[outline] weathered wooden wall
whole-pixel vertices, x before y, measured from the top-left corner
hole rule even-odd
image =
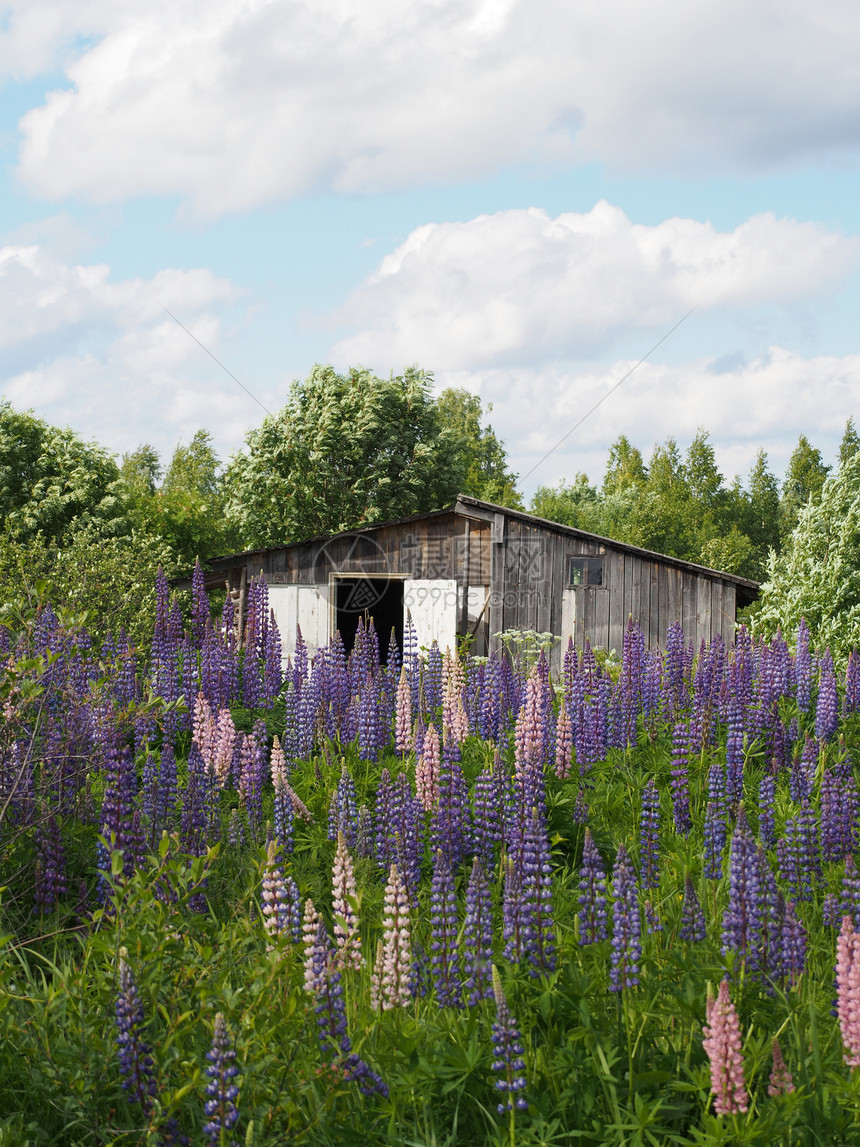
[[[381,574],[414,579],[455,579],[463,591],[458,634],[476,631],[476,649],[498,648],[494,635],[509,629],[530,629],[568,637],[564,630],[575,613],[572,635],[580,648],[587,637],[592,645],[621,651],[625,627],[630,617],[641,626],[648,647],[663,646],[669,625],[680,620],[687,640],[698,644],[720,634],[728,645],[732,641],[736,615],[737,584],[729,579],[599,539],[521,515],[511,514],[478,503],[464,507],[464,512],[445,511],[357,533],[220,559],[206,577],[209,584],[223,584],[227,576],[236,587],[244,570],[246,581],[262,572],[270,584],[328,584],[331,574]],[[603,585],[570,587],[569,562],[572,556],[603,556]],[[480,587],[489,587],[487,606],[477,618],[474,600],[483,597]],[[469,609],[468,587],[473,587],[473,608]]]

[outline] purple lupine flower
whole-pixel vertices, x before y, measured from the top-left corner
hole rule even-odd
[[[458,922],[457,898],[450,864],[441,849],[436,851],[431,889],[431,964],[438,1003],[442,1006],[461,1007],[462,1002],[460,961],[457,944]]]
[[[641,959],[641,921],[635,877],[623,842],[619,847],[613,872],[612,883],[613,907],[611,970],[610,975],[610,990],[618,992],[639,984],[639,963]]]
[[[516,1110],[527,1110],[529,1104],[521,1093],[526,1087],[524,1051],[516,1021],[512,1015],[503,991],[498,971],[494,965],[492,971],[492,983],[496,1006],[496,1019],[492,1027],[493,1050],[495,1058],[491,1069],[501,1077],[496,1081],[496,1088],[505,1095],[505,1102],[498,1104],[498,1112],[502,1114]]]
[[[691,877],[686,874],[685,879],[685,889],[682,907],[681,924],[679,931],[679,937],[684,940],[692,942],[701,942],[707,937],[707,931],[705,917]]]
[[[231,1132],[240,1116],[235,1102],[239,1095],[239,1087],[235,1081],[239,1073],[235,1063],[236,1055],[230,1031],[223,1014],[219,1012],[215,1018],[212,1045],[206,1056],[209,1066],[205,1069],[209,1081],[205,1090],[207,1098],[204,1110],[207,1121],[203,1129],[210,1147],[216,1147],[225,1142],[225,1136]],[[232,1140],[231,1147],[235,1147],[236,1140]]]
[[[452,867],[458,868],[471,849],[471,829],[468,790],[459,760],[459,750],[455,743],[446,740],[443,750],[440,774],[440,790],[438,804],[433,811],[432,828],[432,840],[434,848],[442,848],[450,859]]]
[[[154,813],[156,823],[160,829],[170,830],[174,825],[178,792],[178,783],[175,753],[173,746],[168,740],[162,744],[159,766]]]
[[[435,638],[429,650],[423,675],[424,711],[432,718],[441,704],[442,680],[442,656]]]
[[[108,748],[105,761],[105,785],[102,806],[102,835],[107,843],[107,849],[117,849],[123,853],[124,865],[123,873],[125,877],[130,877],[136,866],[142,859],[140,852],[140,843],[134,830],[134,810],[137,782],[134,760],[128,746],[121,748],[114,742]],[[100,867],[110,870],[110,860],[103,846],[100,850]]]
[[[352,777],[345,764],[342,764],[340,778],[330,801],[328,817],[328,839],[336,840],[339,832],[343,833],[348,847],[354,849],[358,819],[358,804],[356,788]]]
[[[725,809],[721,803],[711,800],[707,804],[704,826],[704,860],[703,875],[709,879],[720,879],[722,875],[722,857],[726,842],[727,832]]]
[[[641,804],[642,810],[640,822],[640,876],[642,887],[647,890],[659,887],[659,839],[660,817],[660,798],[654,779],[650,778],[642,791]]]
[[[722,936],[722,952],[735,951],[753,973],[760,972],[763,966],[764,935],[767,921],[760,854],[750,831],[742,806],[731,843],[729,901],[723,917]]]
[[[145,1020],[145,1013],[134,976],[127,962],[128,951],[123,946],[119,951],[118,973],[119,989],[116,1001],[116,1024],[120,1071],[124,1077],[123,1086],[133,1101],[139,1104],[147,1117],[151,1112],[156,1091],[155,1069],[150,1045],[145,1042],[142,1031]]]
[[[67,890],[65,870],[65,854],[60,826],[54,810],[46,810],[36,828],[35,836],[36,852],[36,879],[34,883],[34,898],[38,912],[49,912],[56,906]]]
[[[820,742],[828,741],[834,736],[838,723],[838,703],[837,686],[832,657],[828,649],[821,658],[819,677],[819,689],[816,705],[815,728],[816,736]]]
[[[203,641],[210,618],[209,602],[205,586],[205,580],[199,558],[195,560],[195,565],[192,577],[192,604],[191,611],[192,637],[196,645],[200,647]]]
[[[464,987],[468,993],[468,1002],[470,1006],[492,996],[491,971],[493,952],[493,921],[492,904],[486,874],[477,855],[474,860],[466,893],[466,906],[463,943]]]
[[[527,922],[528,941],[525,954],[530,958],[532,975],[537,975],[539,971],[555,969],[555,935],[553,919],[552,884],[549,837],[545,818],[537,808],[533,808],[531,817],[526,824],[521,859],[521,893],[524,905],[523,919]]]
[[[809,640],[809,630],[805,620],[801,618],[798,628],[796,642],[796,649],[794,661],[794,672],[797,704],[801,712],[809,712],[811,700],[811,689],[812,663]]]
[[[744,733],[743,710],[741,702],[735,695],[729,698],[727,720],[728,728],[726,740],[726,790],[729,801],[733,803],[743,798],[744,748]]]
[[[579,885],[579,918],[580,944],[585,945],[606,939],[608,934],[607,882],[606,871],[602,858],[595,844],[591,831],[586,829]]]
[[[847,715],[856,711],[860,706],[860,656],[855,646],[849,655],[846,671],[845,690],[843,700],[843,712]]]
[[[805,969],[806,953],[806,930],[796,911],[794,900],[787,900],[785,904],[785,908],[782,919],[780,952],[781,956],[781,974],[793,985]]]
[[[479,774],[475,781],[473,792],[473,842],[475,851],[486,868],[491,871],[495,864],[496,851],[504,839],[504,820],[505,786],[500,757],[496,751],[492,764]]]
[[[663,931],[663,925],[658,908],[653,905],[650,899],[646,899],[643,904],[643,908],[648,935]]]
[[[673,733],[672,788],[673,815],[675,831],[680,834],[686,835],[691,829],[689,782],[688,774],[690,753],[688,726],[686,722],[679,722],[675,724]]]
[[[759,837],[763,846],[770,849],[775,843],[776,839],[774,819],[775,781],[772,775],[764,774],[759,785]]]
[[[860,876],[857,872],[853,855],[846,854],[840,891],[838,919],[834,922],[838,925],[844,915],[850,916],[856,928],[860,928]]]
[[[781,874],[788,885],[794,898],[798,900],[811,900],[813,896],[812,888],[816,878],[821,875],[820,850],[815,815],[808,802],[804,802],[800,812],[786,822],[784,834],[777,844],[777,852]]]
[[[814,784],[819,752],[817,743],[807,734],[800,753],[792,762],[789,784],[789,791],[793,801],[799,804],[811,796]]]

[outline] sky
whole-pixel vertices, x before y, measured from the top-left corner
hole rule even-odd
[[[724,475],[745,477],[760,448],[780,476],[801,433],[832,463],[848,417],[860,418],[860,10],[854,0],[650,0],[205,0],[76,0],[0,0],[0,385],[8,401],[122,454],[147,441],[166,459],[202,426],[225,460],[316,362],[397,373],[414,363],[433,373],[436,387],[464,386],[487,405],[525,494],[583,472],[599,481],[611,443],[623,433],[646,454],[671,435],[684,451],[700,426],[708,431]]]

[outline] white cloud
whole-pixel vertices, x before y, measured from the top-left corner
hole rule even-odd
[[[52,0],[16,0],[0,44],[0,66],[13,76],[66,62],[69,85],[24,116],[19,175],[32,188],[51,199],[75,194],[101,203],[147,193],[181,193],[203,214],[246,209],[262,202],[321,189],[360,193],[485,177],[514,164],[556,165],[597,160],[625,172],[680,171],[699,175],[727,170],[764,170],[805,158],[855,156],[860,138],[860,22],[854,0],[832,0],[822,9],[802,0],[664,0],[610,0],[588,5],[556,0],[316,0],[153,0],[144,7],[99,0],[72,6]]]
[[[525,478],[524,487],[529,496],[538,485],[553,483],[583,470],[595,481],[601,480],[610,444],[623,434],[641,449],[647,461],[654,444],[673,436],[684,451],[701,425],[709,432],[725,477],[746,473],[760,448],[768,452],[772,471],[782,474],[801,432],[832,462],[848,418],[860,410],[860,355],[807,357],[773,346],[764,356],[721,370],[713,358],[672,365],[645,362],[558,447],[559,441],[617,382],[634,364],[628,360],[568,373],[554,367],[444,372],[437,377],[438,386],[461,386],[480,395],[483,402],[494,404],[490,419],[499,436],[505,440],[513,469]]]
[[[185,271],[165,268],[152,277],[113,281],[107,264],[71,265],[60,262],[37,245],[0,247],[0,383],[3,395],[19,408],[31,408],[51,422],[72,425],[77,431],[120,453],[148,440],[164,454],[203,425],[211,431],[222,452],[239,446],[246,426],[255,419],[255,408],[227,376],[162,309],[162,304],[178,315],[202,343],[217,353],[223,337],[223,311],[241,295],[235,285],[204,268]]]
[[[620,209],[601,201],[588,214],[564,214],[553,219],[540,209],[505,211],[459,223],[428,224],[413,231],[337,314],[338,321],[355,332],[340,339],[333,350],[336,361],[368,364],[380,369],[416,360],[436,369],[454,369],[500,362],[533,364],[556,357],[588,357],[609,346],[621,331],[668,326],[692,306],[712,311],[813,298],[839,285],[858,263],[860,240],[845,237],[812,223],[778,220],[769,214],[752,217],[731,232],[719,232],[709,224],[675,217],[655,226],[634,225]]]

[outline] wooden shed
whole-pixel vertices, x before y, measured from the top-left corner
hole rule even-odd
[[[680,620],[687,640],[708,642],[718,632],[728,644],[732,642],[737,610],[757,598],[758,583],[461,495],[452,507],[321,538],[214,559],[206,576],[207,586],[225,586],[242,599],[250,578],[262,574],[268,583],[269,597],[283,638],[285,655],[293,650],[297,622],[311,650],[325,644],[338,629],[349,650],[360,618],[372,616],[384,645],[393,626],[400,643],[407,609],[411,615],[420,645],[428,646],[435,638],[443,650],[464,635],[473,635],[472,652],[486,653],[498,647],[497,633],[512,629],[548,631],[560,637],[564,649],[570,636],[580,648],[587,637],[593,646],[621,650],[624,629],[630,616],[640,624],[649,648],[663,644],[669,624]]]

